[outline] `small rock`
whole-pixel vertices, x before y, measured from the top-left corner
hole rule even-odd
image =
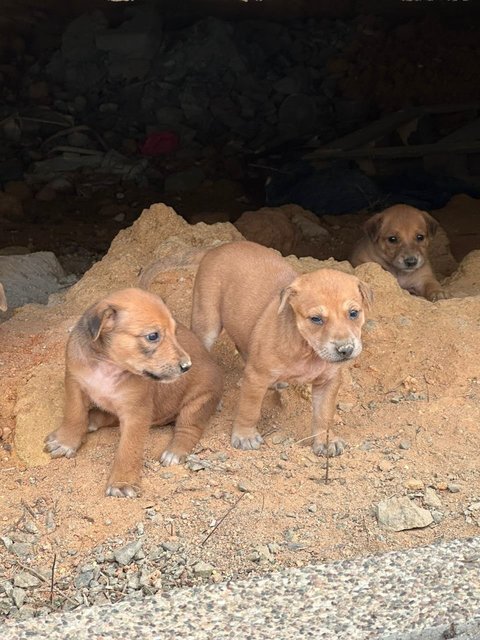
[[[400,531],[426,527],[433,523],[433,517],[429,511],[419,507],[405,495],[401,497],[394,497],[380,502],[377,506],[376,513],[379,524],[390,530],[396,531]]]
[[[450,493],[456,493],[460,492],[460,485],[459,485],[455,483],[448,483],[447,488]]]
[[[287,438],[287,435],[283,433],[279,432],[279,433],[274,434],[271,439],[272,444],[277,445],[279,445],[285,442]]]
[[[409,478],[404,484],[404,486],[407,490],[412,491],[419,491],[423,490],[424,486],[424,484],[421,480],[413,478]]]
[[[125,219],[125,213],[120,213],[115,216],[114,216],[113,220],[117,222],[123,222]]]
[[[351,412],[352,408],[353,410],[354,405],[353,403],[349,403],[339,402],[337,405],[338,410],[345,413]]]
[[[22,589],[18,587],[14,587],[12,591],[12,595],[11,596],[14,603],[16,607],[20,609],[23,605],[25,601],[26,597],[26,592]]]
[[[435,488],[440,491],[446,491],[448,487],[447,483],[442,481],[440,482],[438,482],[435,484]]]
[[[121,548],[114,551],[114,555],[115,561],[119,564],[123,566],[128,565],[133,560],[135,556],[140,550],[144,541],[138,540],[128,544]]]
[[[83,588],[88,587],[94,578],[94,570],[89,570],[81,573],[76,576],[74,582],[76,588],[79,589]]]
[[[409,450],[411,447],[411,442],[408,440],[402,440],[399,444],[399,448],[403,450]]]
[[[307,510],[312,513],[316,513],[317,511],[317,505],[315,503],[311,503],[313,504],[308,505]]]
[[[394,396],[390,397],[390,402],[396,404],[400,403],[403,399],[403,396],[399,394],[395,394]]]
[[[378,467],[382,472],[386,472],[390,471],[394,468],[394,464],[388,460],[381,460],[378,465]]]
[[[56,529],[56,525],[54,517],[54,514],[52,510],[49,510],[46,515],[45,525],[48,532],[52,532]]]
[[[369,441],[366,441],[360,445],[360,449],[364,451],[369,451],[373,449],[374,448],[374,444],[373,443]]]
[[[27,543],[19,542],[14,542],[11,546],[9,550],[19,557],[25,557],[32,554],[33,550],[32,545]]]
[[[180,544],[176,542],[167,541],[162,543],[161,542],[161,547],[166,551],[173,553],[177,552],[180,546]]]
[[[275,561],[274,560],[274,558],[268,545],[259,545],[255,550],[258,556],[259,560],[263,560],[271,562]]]
[[[160,473],[160,477],[163,479],[167,480],[170,479],[174,477],[174,473],[166,471],[167,472],[164,472]]]
[[[435,523],[438,524],[444,519],[444,517],[443,513],[435,509],[431,509],[431,514]]]
[[[193,572],[195,576],[200,577],[210,577],[214,570],[214,566],[202,561],[198,561],[193,567]]]
[[[189,470],[197,472],[205,469],[210,466],[209,462],[201,459],[194,455],[187,456],[186,466]]]
[[[41,581],[37,577],[27,572],[21,572],[14,576],[14,583],[15,587],[26,588],[35,587],[39,585]]]
[[[250,493],[255,491],[253,484],[249,481],[245,479],[241,479],[238,483],[237,486],[240,491],[246,493]]]
[[[440,509],[442,507],[442,503],[440,499],[437,495],[434,489],[430,487],[425,488],[424,501],[425,505],[436,509]]]

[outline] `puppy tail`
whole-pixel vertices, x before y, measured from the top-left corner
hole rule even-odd
[[[203,257],[211,247],[202,248],[194,248],[184,253],[180,256],[176,255],[171,255],[153,262],[148,265],[140,271],[139,275],[138,286],[143,289],[148,290],[158,274],[173,269],[197,267]]]

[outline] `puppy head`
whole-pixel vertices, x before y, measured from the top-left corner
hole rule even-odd
[[[364,225],[364,230],[374,244],[384,261],[390,266],[401,271],[413,271],[421,267],[428,259],[428,247],[430,240],[435,234],[438,227],[437,221],[426,212],[406,205],[396,205],[371,217]]]
[[[118,291],[97,303],[88,309],[80,321],[80,327],[88,337],[90,343],[97,354],[127,371],[163,382],[172,382],[191,368],[191,359],[178,342],[175,334],[176,324],[167,307],[159,297],[142,290],[133,288]]]
[[[354,276],[330,269],[322,269],[298,277],[282,292],[279,310],[280,314],[288,302],[293,311],[298,331],[320,358],[329,362],[340,362],[357,357],[362,351],[361,330],[365,320],[364,311],[370,307],[373,301],[373,295],[370,287]]]
[[[0,282],[0,311],[7,311],[8,307],[5,292],[2,284]]]

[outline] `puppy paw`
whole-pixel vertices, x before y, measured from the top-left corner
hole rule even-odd
[[[99,429],[99,426],[92,421],[90,421],[88,425],[88,433],[95,432]]]
[[[76,446],[70,446],[59,439],[56,432],[54,432],[45,437],[45,442],[44,451],[50,454],[52,458],[59,458],[61,457],[72,458],[75,456],[78,449],[80,445]]]
[[[160,463],[164,466],[170,466],[180,464],[184,460],[186,456],[184,454],[176,453],[172,451],[167,449],[162,454],[160,458]]]
[[[449,297],[446,291],[442,290],[436,290],[438,291],[434,291],[430,294],[428,299],[432,302],[435,302],[439,300],[446,299]]]
[[[105,495],[110,497],[125,498],[137,498],[140,494],[140,488],[137,486],[124,483],[112,483],[107,486],[106,490]]]
[[[329,441],[328,448],[328,455],[327,452],[327,447],[326,442],[320,441],[314,443],[312,448],[314,452],[317,456],[323,456],[334,457],[338,456],[342,454],[345,448],[345,443],[340,439],[336,438]]]
[[[236,434],[232,434],[231,441],[232,446],[237,449],[246,450],[258,450],[264,441],[263,437],[257,432],[254,432],[252,435],[245,437],[240,436]]]

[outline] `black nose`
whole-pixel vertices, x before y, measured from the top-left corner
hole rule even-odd
[[[408,257],[404,258],[404,264],[408,267],[413,267],[417,265],[418,261],[418,260],[416,257],[412,256],[413,257]]]
[[[355,347],[351,344],[341,344],[336,346],[336,349],[339,354],[345,357],[350,357],[353,352],[354,348]]]
[[[180,371],[183,373],[187,372],[191,367],[192,365],[193,364],[189,361],[180,361],[179,364]]]

